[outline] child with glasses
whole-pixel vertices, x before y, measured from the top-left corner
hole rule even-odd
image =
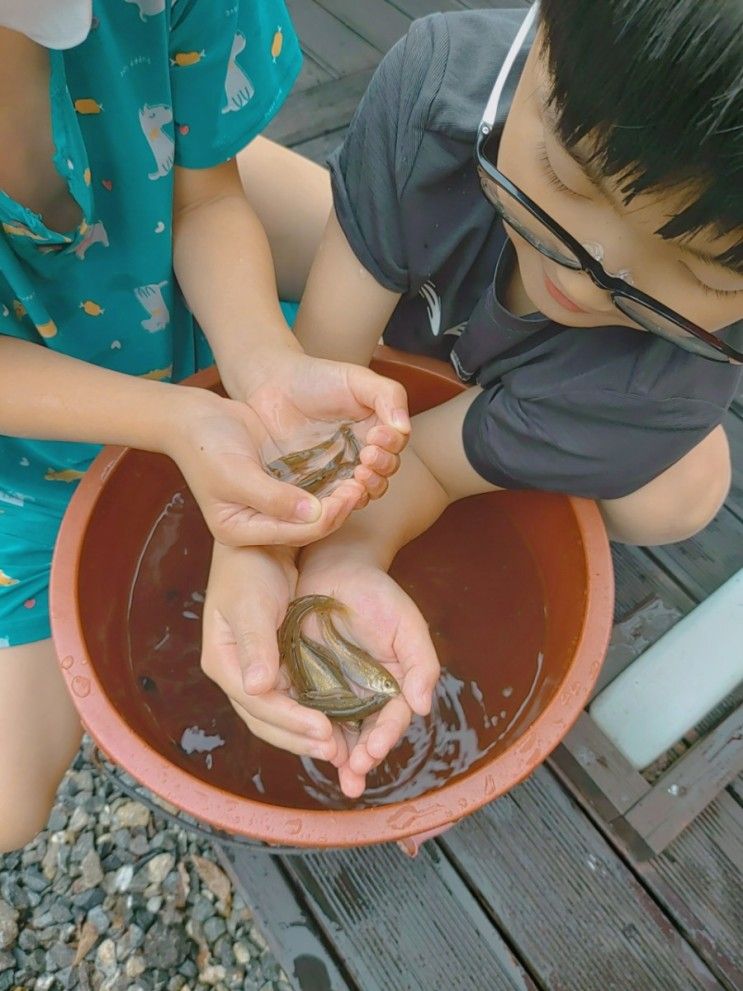
[[[353,599],[377,597],[408,629],[418,612],[384,574],[399,547],[430,526],[452,500],[497,489],[544,489],[597,499],[612,540],[658,545],[687,538],[708,524],[726,497],[731,475],[729,452],[721,422],[740,384],[743,335],[743,3],[693,4],[680,0],[545,0],[528,8],[437,14],[416,22],[379,67],[341,147],[330,159],[334,208],[299,311],[298,334],[313,354],[367,363],[380,336],[398,349],[448,360],[470,388],[459,397],[414,418],[413,438],[387,496],[301,556],[299,588]],[[362,792],[365,775],[400,737],[411,715],[406,703],[396,699],[369,721],[349,757],[343,740],[337,744],[341,784],[350,796]],[[424,706],[436,675],[430,640],[416,624],[421,664],[414,684]],[[252,615],[253,629],[264,633],[256,690],[272,684],[277,656],[261,618]],[[282,745],[308,753],[300,711],[282,724]],[[366,647],[387,657],[393,620]]]
[[[79,745],[81,729],[50,643],[48,588],[53,546],[64,510],[101,443],[126,444],[167,454],[178,463],[216,539],[228,543],[300,543],[329,533],[352,509],[383,490],[387,480],[375,472],[373,485],[348,478],[325,499],[273,478],[263,469],[262,447],[270,438],[289,451],[307,446],[307,431],[326,437],[341,421],[356,420],[364,457],[400,451],[408,429],[404,389],[364,369],[310,358],[301,351],[281,311],[267,231],[271,234],[283,298],[298,299],[317,237],[295,234],[298,218],[311,218],[307,195],[328,196],[299,158],[255,138],[281,106],[301,67],[300,49],[283,0],[110,0],[0,0],[0,613],[0,852],[25,844],[44,824],[58,781]],[[216,358],[227,397],[176,384]],[[229,664],[210,671],[238,707],[245,695]]]

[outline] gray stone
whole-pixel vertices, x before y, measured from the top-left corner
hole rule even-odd
[[[14,975],[12,971],[9,971],[4,974],[0,972],[0,991],[8,991],[13,985],[15,981]]]
[[[93,850],[94,844],[94,836],[92,832],[84,832],[77,839],[69,855],[71,860],[76,863],[81,863],[89,852]]]
[[[131,864],[125,864],[117,870],[113,884],[113,890],[121,892],[127,891],[131,885],[134,873],[134,866]]]
[[[121,867],[123,862],[120,854],[116,851],[112,851],[107,855],[103,856],[101,861],[103,870],[108,874],[115,872]]]
[[[129,845],[129,849],[132,854],[138,857],[142,857],[150,849],[146,835],[142,832],[132,835]]]
[[[189,914],[191,918],[198,922],[203,923],[209,918],[216,914],[216,909],[213,903],[203,895],[198,895],[195,900]]]
[[[128,829],[135,827],[143,827],[148,825],[150,820],[150,813],[148,809],[138,802],[129,800],[117,807],[113,814],[113,819],[118,828],[124,827]]]
[[[96,951],[95,960],[96,966],[105,976],[110,977],[116,973],[117,969],[116,945],[112,939],[108,938],[101,942]]]
[[[124,968],[124,974],[130,979],[137,978],[146,971],[146,963],[144,957],[140,954],[134,954],[127,959]]]
[[[137,949],[143,945],[145,936],[144,931],[135,923],[131,923],[128,928],[117,942],[117,952],[120,959],[125,959],[132,951]]]
[[[77,833],[86,828],[90,821],[90,817],[88,813],[79,806],[76,806],[69,820],[67,827],[71,832]]]
[[[65,829],[67,823],[68,817],[64,809],[57,804],[52,810],[47,823],[47,831],[51,833],[58,832]]]
[[[27,890],[37,893],[44,893],[50,886],[50,880],[41,873],[36,871],[32,868],[23,872],[23,882]]]
[[[27,892],[14,880],[9,876],[2,879],[0,886],[0,897],[17,910],[28,909],[29,903]]]
[[[98,932],[101,934],[105,933],[110,928],[110,921],[107,913],[101,905],[96,905],[87,913],[87,921],[94,925]]]
[[[81,861],[81,865],[80,890],[86,890],[90,888],[97,887],[103,880],[103,873],[99,856],[97,852],[93,849],[89,849]],[[91,834],[82,834],[84,836]]]
[[[151,883],[162,884],[165,878],[173,868],[175,864],[175,856],[171,853],[161,853],[152,858],[147,865],[148,876]]]
[[[227,929],[225,919],[215,915],[205,920],[203,925],[203,929],[205,937],[210,943],[214,943],[221,936],[225,933]]]
[[[210,986],[214,986],[225,979],[226,975],[226,971],[224,967],[220,965],[212,965],[205,966],[199,973],[199,980],[204,983]]]
[[[188,951],[188,940],[182,927],[167,927],[159,921],[155,921],[146,934],[143,947],[145,958],[150,966],[155,966],[167,970],[175,968],[182,962]]]
[[[37,936],[31,928],[24,928],[20,933],[18,940],[18,945],[20,949],[26,952],[29,952],[34,949],[38,942]]]
[[[18,926],[17,924],[18,914],[14,907],[4,900],[0,900],[0,950],[8,949],[14,945],[18,937]]]
[[[71,966],[75,957],[75,947],[58,942],[51,946],[46,955],[46,961],[48,970],[53,971],[60,970]]]
[[[232,947],[235,959],[239,964],[248,965],[255,952],[251,950],[251,946],[246,940],[239,940],[234,943]]]
[[[15,958],[12,953],[4,951],[0,951],[0,974],[16,965]]]
[[[105,892],[100,888],[94,888],[87,891],[72,895],[71,900],[74,905],[84,911],[88,911],[103,903],[105,896]]]

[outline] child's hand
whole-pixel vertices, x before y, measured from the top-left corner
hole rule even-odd
[[[215,543],[204,609],[201,666],[205,673],[223,689],[237,713],[253,733],[270,744],[300,755],[341,763],[349,759],[344,736],[322,713],[304,707],[291,698],[285,673],[279,671],[279,656],[276,633],[290,600],[295,597],[296,575],[293,553],[285,548],[233,548]]]
[[[363,486],[353,478],[346,479],[329,495],[321,500],[294,486],[273,478],[264,468],[261,452],[268,442],[268,433],[259,415],[247,404],[220,397],[200,389],[182,389],[186,401],[179,407],[180,415],[169,432],[164,449],[178,465],[195,498],[214,537],[222,543],[235,546],[286,544],[302,546],[334,531],[366,495]]]
[[[403,386],[362,366],[310,357],[301,351],[284,349],[262,364],[247,383],[231,393],[234,398],[243,400],[259,418],[268,436],[281,445],[284,454],[293,448],[286,446],[286,440],[299,439],[311,433],[317,438],[330,436],[341,422],[353,421],[355,434],[362,444],[361,463],[353,474],[366,492],[360,503],[380,497],[387,488],[387,480],[399,467],[399,455],[407,443],[410,431],[406,392]],[[311,446],[300,442],[293,449]]]
[[[349,758],[340,763],[341,747],[334,763],[339,766],[339,782],[342,790],[348,797],[359,797],[365,788],[365,776],[384,759],[404,734],[414,713],[425,715],[430,711],[433,691],[439,675],[440,667],[426,622],[410,597],[382,569],[348,559],[339,565],[327,563],[318,568],[301,566],[296,595],[318,593],[333,596],[349,607],[348,624],[338,621],[342,632],[382,663],[396,678],[402,689],[401,694],[391,699],[381,710],[364,721],[359,735],[346,733]],[[312,549],[307,554],[311,562]]]
[[[409,427],[404,387],[359,366],[325,361],[288,350],[268,368],[245,401],[229,400],[201,390],[181,388],[185,401],[178,409],[185,410],[169,433],[164,450],[177,462],[216,540],[234,546],[281,544],[300,546],[322,538],[337,529],[350,513],[385,493],[388,477],[399,468],[399,453],[407,442]],[[340,422],[354,422],[354,432],[364,445],[353,477],[340,481],[332,493],[322,499],[269,475],[263,462],[307,445],[307,436],[332,436]]]

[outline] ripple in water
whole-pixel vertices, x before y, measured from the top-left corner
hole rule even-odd
[[[366,789],[355,805],[377,806],[414,798],[426,792],[440,788],[451,778],[466,771],[488,754],[514,727],[525,711],[540,682],[543,664],[543,653],[538,652],[532,684],[522,703],[509,721],[501,725],[498,716],[489,714],[485,706],[483,695],[475,681],[463,681],[444,668],[435,690],[431,712],[425,717],[415,715],[404,738],[381,765],[368,776]],[[299,784],[308,796],[326,807],[341,809],[349,807],[349,799],[341,792],[334,767],[326,764],[318,764],[310,758],[302,756]]]

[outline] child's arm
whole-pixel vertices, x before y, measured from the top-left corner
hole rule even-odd
[[[285,321],[279,305],[273,261],[264,229],[245,196],[236,163],[233,159],[207,169],[175,168],[173,229],[174,239],[174,269],[184,296],[210,343],[226,389],[231,398],[244,399],[266,373],[266,367],[284,352],[301,353],[301,348]]]

